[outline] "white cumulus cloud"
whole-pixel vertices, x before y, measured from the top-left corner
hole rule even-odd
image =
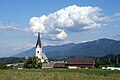
[[[64,39],[68,36],[67,35],[64,31],[61,31],[60,33],[55,36],[59,39]]]
[[[31,27],[30,30],[34,32],[46,32],[44,24],[44,20],[46,19],[46,16],[44,15],[40,17],[33,17],[30,19],[30,23]]]
[[[101,15],[101,10],[103,10],[98,7],[85,6],[83,7],[75,5],[71,5],[73,6],[69,6],[59,10],[53,13],[47,14],[49,15],[44,15],[40,17],[33,17],[31,18],[29,24],[30,22],[31,28],[30,26],[30,31],[34,32],[38,32],[45,33],[50,35],[51,39],[60,39],[62,40],[66,38],[68,34],[69,31],[69,33],[72,32],[80,32],[92,29],[99,28],[103,25],[102,22],[110,21],[108,20],[111,18]],[[60,30],[62,31],[59,31]]]

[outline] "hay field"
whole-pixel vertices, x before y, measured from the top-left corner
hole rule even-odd
[[[1,69],[0,72],[0,80],[120,80],[120,71],[103,70],[99,69],[77,69],[73,70],[67,69],[25,69],[21,70],[13,69],[5,69],[7,70]]]

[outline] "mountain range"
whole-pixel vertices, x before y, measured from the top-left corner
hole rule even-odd
[[[56,46],[45,46],[43,47],[43,51],[47,56],[49,58],[63,58],[73,56],[81,57],[86,56],[91,56],[95,57],[104,56],[108,54],[120,54],[120,41],[118,41],[110,39],[103,38],[101,39],[96,40],[83,43],[79,43],[77,44],[72,43]],[[30,56],[34,56],[35,54],[35,47],[34,47],[30,49],[22,52],[15,55],[13,56],[16,57],[21,57]]]

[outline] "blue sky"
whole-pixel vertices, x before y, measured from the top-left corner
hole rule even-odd
[[[120,40],[120,4],[119,6],[120,0],[8,0],[0,0],[0,57],[4,57],[13,55],[25,50],[29,49],[35,46],[36,40],[36,34],[40,29],[42,34],[42,39],[43,45],[59,45],[74,42],[72,43],[77,43],[94,40],[101,38],[108,38],[118,40]],[[64,22],[59,22],[58,18],[53,18],[56,17],[61,17],[63,18],[59,20]],[[70,15],[66,18],[64,18],[64,15],[68,14]],[[83,14],[89,15],[89,19]],[[69,24],[69,20],[71,21],[72,19],[72,23]],[[74,11],[74,9],[78,9],[78,11]],[[41,21],[45,19],[44,23]],[[88,13],[92,10],[94,10],[90,13]],[[81,20],[82,18],[86,20]],[[97,17],[97,20],[96,18],[92,17]],[[87,12],[86,13],[85,11],[89,11]],[[83,10],[80,9],[84,8],[83,9]],[[81,12],[81,14],[78,13]]]

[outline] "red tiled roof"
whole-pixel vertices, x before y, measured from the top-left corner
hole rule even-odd
[[[67,60],[67,64],[94,64],[96,62],[91,58],[72,58]]]

